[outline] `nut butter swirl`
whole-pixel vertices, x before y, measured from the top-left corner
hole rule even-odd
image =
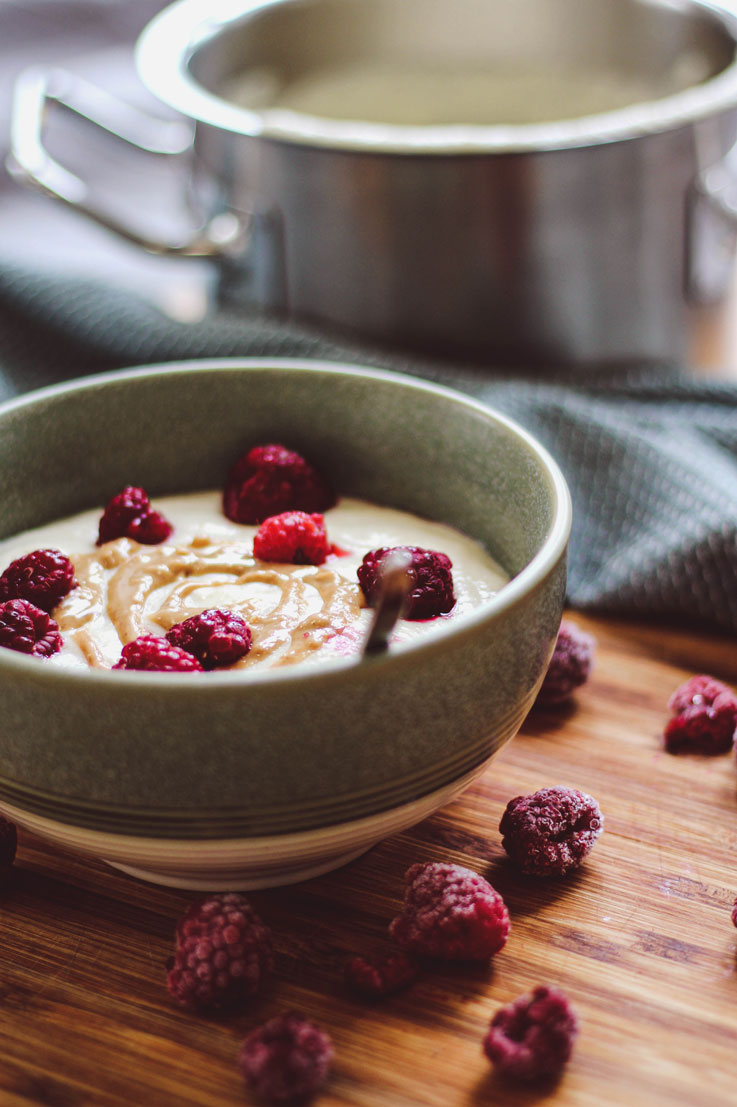
[[[90,666],[107,667],[118,658],[106,656],[104,627],[113,627],[121,646],[145,633],[163,634],[173,625],[208,608],[221,607],[240,614],[251,628],[253,639],[251,651],[231,668],[243,668],[266,660],[271,667],[303,661],[323,647],[339,652],[354,652],[359,637],[358,620],[365,604],[360,588],[324,564],[320,566],[268,563],[254,559],[250,546],[198,537],[188,546],[144,546],[125,538],[105,544],[98,551],[73,558],[78,585],[54,611],[63,635],[74,640]]]

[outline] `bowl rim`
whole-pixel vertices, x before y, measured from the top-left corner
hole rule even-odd
[[[675,93],[606,112],[552,122],[510,125],[454,125],[420,126],[333,120],[282,109],[252,110],[230,102],[204,88],[189,72],[189,61],[200,47],[257,11],[283,3],[289,0],[174,0],[145,26],[134,49],[137,69],[144,84],[164,104],[194,121],[236,134],[267,139],[281,143],[347,151],[403,154],[469,154],[534,152],[611,143],[674,129],[737,105],[737,57],[713,77]],[[687,14],[696,12],[713,21],[737,44],[737,14],[718,0],[641,0],[645,3]]]
[[[510,417],[452,388],[428,380],[364,364],[351,364],[313,358],[262,358],[250,356],[171,361],[103,372],[54,384],[22,394],[0,404],[0,424],[7,415],[43,401],[137,379],[180,377],[184,373],[278,371],[283,370],[377,379],[413,391],[433,394],[465,407],[505,428],[522,442],[541,465],[553,502],[553,518],[546,538],[529,563],[494,596],[479,607],[437,627],[432,635],[398,645],[378,656],[336,659],[313,666],[267,669],[248,674],[247,679],[239,671],[208,671],[206,683],[181,679],[192,674],[156,673],[155,690],[174,690],[178,696],[240,686],[243,690],[287,683],[293,686],[308,682],[330,679],[363,666],[395,666],[410,658],[444,649],[446,641],[472,633],[476,627],[500,616],[529,595],[555,567],[567,549],[572,523],[572,501],[563,473],[551,454],[532,434]],[[7,648],[0,648],[0,668],[39,678],[43,673],[50,682],[94,682],[94,686],[120,689],[151,688],[151,674],[132,670],[38,668],[44,661]]]

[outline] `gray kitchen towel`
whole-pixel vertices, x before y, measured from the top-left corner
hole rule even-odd
[[[309,330],[239,314],[216,313],[192,324],[174,320],[145,298],[100,280],[46,274],[6,263],[0,266],[0,399],[53,382],[118,367],[204,357],[249,356],[321,358],[395,369],[454,387],[514,417],[543,441],[562,467],[571,489],[574,507],[568,596],[572,606],[737,631],[737,386],[705,382],[669,368],[577,375],[574,382],[547,376],[522,378],[487,367],[463,367],[414,361],[375,350],[346,345]]]
[[[513,416],[547,445],[568,478],[574,505],[569,582],[569,602],[577,607],[737,631],[737,386],[704,383],[669,368],[562,377],[517,377],[494,366],[458,367],[420,362],[374,350],[354,348],[315,332],[226,312],[202,315],[203,291],[209,278],[201,263],[142,257],[69,211],[19,187],[0,170],[0,400],[52,382],[127,365],[216,356],[314,357],[393,368],[454,386]],[[28,63],[63,65],[142,107],[156,110],[135,77],[131,42],[165,0],[6,0],[0,6],[0,163],[7,149],[14,79]],[[168,211],[177,175],[153,177],[151,165],[140,167],[94,134],[80,152],[76,138],[60,135],[63,158],[81,152],[82,168],[106,195],[137,193],[140,208]]]

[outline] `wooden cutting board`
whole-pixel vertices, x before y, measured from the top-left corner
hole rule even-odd
[[[737,684],[737,645],[724,639],[573,616],[599,639],[594,675],[569,707],[533,712],[519,735],[464,797],[417,827],[384,843],[341,871],[295,887],[254,893],[250,899],[275,932],[278,963],[271,988],[244,1013],[219,1017],[194,1016],[177,1009],[166,993],[164,964],[171,950],[175,922],[194,896],[139,883],[99,864],[59,853],[24,835],[13,874],[0,900],[0,1107],[107,1105],[146,1107],[215,1107],[252,1103],[235,1064],[240,1041],[253,1026],[285,1008],[297,1008],[330,1030],[337,1051],[331,1083],[315,1101],[321,1107],[470,1107],[483,1104],[554,1104],[569,1107],[692,1107],[736,1104],[737,934],[729,916],[737,891],[737,764],[734,757],[668,756],[661,747],[668,695],[685,677],[704,671]],[[503,894],[513,922],[509,942],[489,966],[434,966],[403,994],[373,1005],[349,997],[342,985],[343,962],[354,952],[379,954],[392,948],[385,929],[402,899],[403,873],[412,862],[430,860],[455,861],[481,872]],[[596,795],[605,816],[605,832],[583,867],[569,879],[546,883],[516,875],[501,851],[498,821],[509,798],[560,782]],[[572,1060],[556,1087],[535,1091],[511,1089],[495,1078],[480,1048],[490,1017],[499,1006],[544,981],[564,988],[579,1014],[581,1031]]]

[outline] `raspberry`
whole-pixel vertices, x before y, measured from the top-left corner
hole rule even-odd
[[[0,872],[9,870],[15,860],[17,845],[17,830],[15,825],[0,814]]]
[[[40,657],[49,657],[61,648],[62,640],[57,623],[48,613],[24,599],[13,599],[0,604],[0,646]]]
[[[390,924],[390,933],[400,946],[414,954],[458,960],[487,959],[501,949],[507,940],[510,924],[508,912],[502,898],[486,880],[476,873],[459,865],[444,863],[425,863],[412,865],[405,875],[407,885],[403,910]]]
[[[100,519],[97,545],[122,537],[128,537],[144,544],[159,544],[169,537],[173,528],[161,514],[152,510],[148,496],[144,489],[134,486],[127,486],[109,501]]]
[[[66,556],[56,549],[38,549],[12,562],[0,576],[0,602],[12,599],[24,599],[49,613],[70,590],[76,586],[74,578],[74,568],[71,562]]]
[[[172,532],[172,526],[160,512],[150,510],[132,521],[126,532],[126,536],[142,544],[151,545],[159,544],[165,541]]]
[[[737,697],[727,685],[707,675],[693,677],[678,688],[668,700],[668,709],[674,714],[665,727],[664,738],[666,750],[672,753],[695,751],[706,754],[716,754],[727,752],[732,746],[737,726]]]
[[[378,998],[393,994],[405,988],[415,980],[419,971],[417,964],[403,952],[378,960],[368,960],[360,956],[349,959],[344,970],[344,980],[351,990],[366,998]]]
[[[535,702],[542,705],[551,705],[561,702],[569,697],[574,690],[586,682],[590,673],[596,642],[592,636],[570,621],[562,620],[552,658]]]
[[[413,546],[381,547],[367,553],[358,569],[358,580],[369,606],[377,601],[381,580],[381,561],[388,553],[398,550],[411,554],[411,562],[407,570],[414,583],[405,601],[402,616],[409,620],[420,620],[429,619],[450,611],[456,603],[451,570],[452,562],[445,554]]]
[[[268,517],[260,526],[254,538],[254,555],[263,561],[319,565],[325,561],[330,551],[325,528],[324,519],[321,514],[310,514],[300,511],[292,511]]]
[[[736,899],[733,906],[731,914],[731,919],[734,926],[737,927],[737,899]]]
[[[603,818],[596,800],[589,795],[566,787],[557,786],[542,789],[528,796],[519,796],[509,802],[501,820],[499,828],[503,836],[502,845],[516,866],[529,876],[561,876],[580,865],[597,840],[603,829]]]
[[[326,1083],[331,1067],[334,1052],[331,1040],[327,1033],[296,1012],[288,1012],[270,1020],[250,1033],[243,1042],[239,1056],[239,1066],[248,1085],[262,1100],[274,1104],[302,1102],[312,1096]]]
[[[336,498],[334,491],[313,466],[298,454],[277,443],[253,448],[241,456],[232,467],[226,482],[223,502],[225,515],[235,522],[245,524],[258,524],[270,516],[296,510],[312,513],[323,512],[335,504]]]
[[[250,629],[239,615],[228,611],[209,609],[173,626],[166,634],[166,639],[173,645],[194,656],[205,670],[231,665],[249,652],[252,638]]]
[[[498,1010],[491,1020],[490,1028],[483,1041],[483,1049],[500,1075],[513,1081],[530,1082],[558,1076],[570,1057],[578,1029],[577,1018],[566,996],[557,989],[540,985],[531,993]]]
[[[170,993],[182,1006],[204,1010],[236,1007],[257,993],[270,974],[273,966],[271,931],[261,920],[244,897],[237,893],[216,893],[193,903],[177,924],[174,956],[168,970],[168,985]]]
[[[147,671],[180,672],[203,671],[203,666],[192,654],[170,643],[166,638],[145,634],[123,646],[121,659],[111,668]]]

